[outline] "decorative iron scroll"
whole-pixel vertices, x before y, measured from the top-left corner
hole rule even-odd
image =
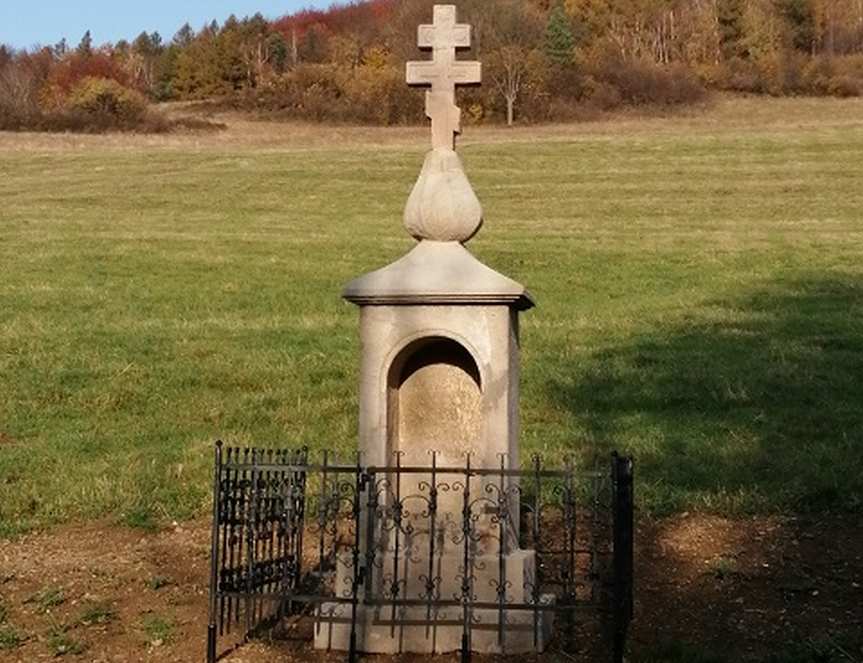
[[[216,444],[207,662],[215,663],[219,637],[239,642],[275,630],[303,642],[335,625],[350,629],[349,661],[358,656],[357,633],[360,610],[373,610],[376,626],[387,628],[394,639],[403,628],[423,628],[428,639],[438,627],[460,627],[462,660],[469,660],[473,633],[494,630],[503,646],[506,631],[531,628],[536,648],[547,612],[555,615],[554,645],[571,652],[584,646],[584,626],[593,623],[609,659],[621,663],[633,604],[633,465],[630,459],[613,454],[610,470],[583,470],[569,461],[560,469],[548,469],[536,455],[525,469],[509,470],[504,456],[497,468],[475,467],[469,454],[463,467],[439,467],[437,453],[431,452],[428,466],[405,466],[399,453],[387,467],[335,463],[325,451],[319,464],[311,462],[308,450],[243,449]],[[535,573],[529,581],[507,576],[506,555],[515,549],[536,551]],[[444,570],[438,561],[445,555],[455,562]],[[496,616],[484,623],[479,614]]]

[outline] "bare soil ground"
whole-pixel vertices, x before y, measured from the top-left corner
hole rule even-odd
[[[660,521],[641,522],[638,527],[636,614],[631,637],[632,657],[662,641],[682,641],[743,660],[760,660],[780,643],[828,637],[832,634],[863,630],[863,518],[821,518],[814,520],[767,517],[735,520],[711,516],[685,514]],[[104,662],[137,661],[181,662],[203,660],[205,646],[209,536],[206,523],[198,522],[151,534],[103,523],[68,526],[0,543],[0,595],[7,625],[21,638],[19,646],[0,651],[0,662],[48,661],[64,654],[68,659]],[[277,643],[251,643],[225,655],[225,661],[340,660]],[[848,652],[851,661],[861,659],[861,652]]]

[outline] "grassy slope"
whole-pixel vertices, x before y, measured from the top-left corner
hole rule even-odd
[[[860,507],[863,499],[863,188],[863,104],[852,101],[725,101],[702,117],[638,120],[530,132],[471,131],[462,154],[486,212],[487,226],[469,247],[485,262],[529,285],[540,305],[523,324],[523,443],[528,452],[592,454],[615,446],[638,457],[642,505],[657,512],[700,507],[720,511]],[[355,447],[357,365],[356,310],[339,300],[340,288],[349,278],[401,256],[412,244],[399,225],[402,206],[423,158],[418,132],[394,132],[401,139],[377,148],[364,130],[343,131],[339,144],[303,149],[280,130],[265,150],[252,140],[177,138],[163,144],[135,138],[82,139],[82,147],[0,135],[0,531],[10,532],[71,517],[92,517],[110,512],[132,523],[188,516],[206,503],[211,441],[217,437],[255,443],[291,442],[348,451]]]

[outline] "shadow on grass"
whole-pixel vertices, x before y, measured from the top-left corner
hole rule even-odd
[[[563,405],[597,444],[596,452],[604,453],[612,446],[636,456],[641,504],[656,514],[689,508],[734,512],[773,510],[811,511],[829,509],[860,509],[863,497],[863,283],[841,276],[772,284],[742,299],[722,299],[694,305],[684,321],[636,337],[628,344],[604,350],[573,366],[569,378],[549,384],[550,397]]]
[[[566,409],[602,457],[613,447],[636,457],[637,503],[642,510],[660,514],[693,508],[730,514],[748,511],[780,511],[808,515],[729,520],[702,515],[643,520],[637,536],[636,611],[628,660],[638,663],[726,663],[743,660],[765,663],[836,663],[858,659],[863,652],[853,580],[859,576],[860,514],[863,494],[863,279],[833,275],[769,284],[744,295],[691,303],[686,314],[576,361],[548,385],[549,396]],[[850,511],[851,516],[825,515],[825,510]]]

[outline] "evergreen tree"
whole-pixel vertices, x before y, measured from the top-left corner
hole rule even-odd
[[[242,50],[243,42],[243,25],[232,15],[224,24],[219,34],[215,39],[216,57],[215,65],[228,92],[242,88],[244,83],[247,79],[247,70],[243,58]]]
[[[88,57],[92,55],[92,38],[91,33],[88,29],[83,36],[77,48],[78,54],[84,57]]]
[[[173,43],[164,49],[160,56],[156,66],[156,74],[152,92],[154,98],[160,101],[166,101],[175,98],[176,94],[174,87],[174,83],[177,76],[177,61],[183,49],[176,44]]]
[[[58,58],[63,58],[68,52],[68,48],[67,39],[63,38],[53,46],[54,55]]]
[[[180,48],[186,48],[191,44],[195,36],[193,29],[187,21],[176,33],[173,38],[173,43]]]
[[[132,46],[133,50],[141,56],[146,58],[154,54],[157,49],[150,36],[146,31],[139,33],[137,38],[133,41]]]
[[[267,39],[267,45],[271,54],[272,66],[277,73],[283,73],[287,66],[288,57],[289,51],[287,42],[281,33],[273,32]]]
[[[565,65],[571,63],[575,41],[569,19],[562,5],[558,3],[550,12],[545,32],[544,45],[545,54],[553,62],[560,65]]]
[[[9,47],[4,44],[0,44],[0,72],[6,67],[12,64],[14,55],[10,47]]]
[[[812,0],[774,0],[775,8],[787,24],[791,44],[795,49],[808,52],[813,49],[816,41],[816,18]]]
[[[228,94],[235,88],[232,82],[232,63],[226,60],[226,40],[221,36],[215,36],[208,30],[204,30],[189,47],[180,51],[172,64],[176,73],[171,83],[171,94],[186,99],[200,99]]]
[[[744,27],[744,20],[745,6],[743,0],[718,0],[716,7],[720,47],[723,58],[727,60],[737,57],[744,57],[748,56],[744,43],[745,32]]]
[[[239,28],[239,22],[237,18],[234,14],[231,14],[226,20],[222,28],[222,32],[233,31]]]
[[[564,7],[572,23],[573,34],[576,42],[580,47],[589,44],[603,36],[606,32],[612,17],[614,0],[565,0]]]
[[[301,41],[298,49],[299,55],[299,60],[303,62],[318,63],[325,61],[329,51],[326,34],[318,25],[312,25],[306,32]]]

